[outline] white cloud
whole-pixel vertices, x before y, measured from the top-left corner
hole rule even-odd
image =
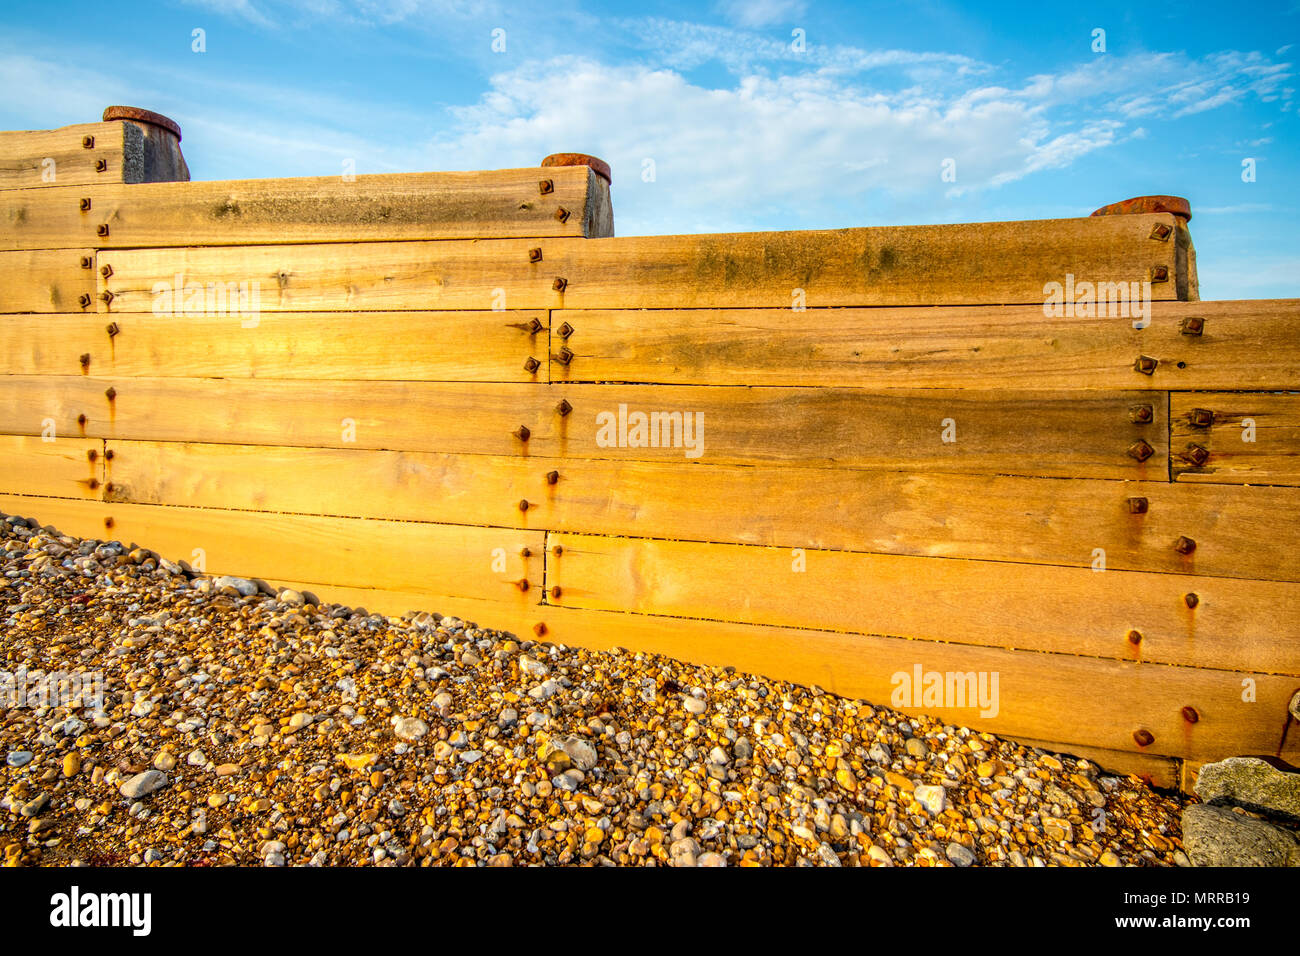
[[[796,17],[802,16],[806,9],[806,3],[801,0],[722,0],[716,5],[720,12],[744,27],[763,27],[778,23],[787,23]]]

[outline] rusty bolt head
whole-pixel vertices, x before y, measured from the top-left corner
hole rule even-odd
[[[557,413],[562,417],[567,416],[572,410],[571,404],[565,399],[561,399],[556,408]]]
[[[553,180],[547,179],[539,181],[539,191],[541,195],[547,195],[553,192],[554,188]]]
[[[1189,609],[1193,609],[1197,607],[1199,603],[1199,596],[1195,593],[1190,592],[1185,595],[1184,600],[1186,605]]]
[[[1154,454],[1154,449],[1145,440],[1139,439],[1128,448],[1128,454],[1139,462],[1144,462]]]
[[[561,293],[565,291],[567,287],[567,280],[562,277],[556,277],[553,281],[553,290]]]
[[[560,586],[556,585],[550,589],[550,597],[557,600],[561,597],[562,591]]]
[[[569,211],[562,207],[558,207],[554,215],[554,218],[561,223],[566,223],[570,215]]]
[[[78,415],[77,421],[79,425],[84,427],[87,422],[87,419],[84,413]]]
[[[106,327],[107,332],[110,337],[113,337],[119,334],[120,330],[116,322],[110,322]]]
[[[553,546],[552,551],[553,555],[557,557],[561,556],[563,553],[563,549],[562,545],[557,544]]]
[[[512,434],[521,441],[527,441],[530,437],[531,433],[526,425],[520,425]]]
[[[540,362],[533,357],[529,356],[524,363],[524,367],[527,372],[532,373],[536,372],[540,366]]]
[[[100,172],[106,172],[108,168],[108,163],[106,159],[98,159],[95,164],[95,171]]]
[[[560,476],[558,471],[552,470],[546,474],[545,478],[548,485],[553,485],[557,484]]]
[[[1127,633],[1126,637],[1129,643],[1136,646],[1140,644],[1142,640],[1142,634],[1134,628]]]
[[[527,512],[530,506],[528,501],[525,498],[518,503],[518,509],[522,512]]]
[[[531,586],[527,579],[521,579],[516,582],[516,587],[522,592],[527,592]]]
[[[543,329],[545,325],[537,318],[535,317],[531,319],[528,327],[531,333],[535,334]]]
[[[1128,509],[1131,514],[1143,514],[1147,513],[1149,505],[1147,497],[1135,497],[1127,498]]]
[[[1192,425],[1196,427],[1208,427],[1212,425],[1214,421],[1214,414],[1212,410],[1197,408],[1191,411],[1188,416]]]
[[[111,460],[115,457],[115,451],[112,449],[108,449],[105,454],[106,459]]]
[[[1134,369],[1142,374],[1151,375],[1153,374],[1158,365],[1158,359],[1145,355],[1141,355],[1135,360]]]
[[[104,525],[107,530],[113,528],[115,523],[113,518],[111,516],[104,519]]]
[[[1158,223],[1153,227],[1150,238],[1160,241],[1166,241],[1172,233],[1172,229],[1169,225],[1162,223]]]
[[[94,449],[90,449],[87,453],[87,457],[89,461],[93,463],[97,460],[98,456],[98,452]]]
[[[114,387],[110,386],[105,392],[105,395],[108,400],[111,401],[115,400],[116,396],[116,392]]]
[[[542,636],[546,634],[548,630],[547,625],[543,622],[537,622],[532,629],[535,635]]]
[[[110,278],[113,274],[113,270],[111,265],[107,264],[100,268],[101,275],[105,278]]]
[[[99,485],[97,479],[91,478],[88,482],[88,486],[90,490],[96,490]]]
[[[534,247],[529,249],[528,256],[530,262],[534,263],[542,261],[543,256],[541,247]]]
[[[1196,709],[1190,706],[1184,706],[1181,710],[1181,714],[1184,720],[1189,723],[1194,724],[1199,721],[1199,715]]]
[[[566,347],[561,347],[555,358],[556,361],[565,366],[569,365],[574,356],[574,353]]]
[[[92,207],[92,202],[90,198],[80,198],[79,207],[82,212],[90,211]]]
[[[562,338],[567,339],[574,332],[574,328],[566,321],[557,329],[558,333]]]
[[[83,353],[80,357],[80,363],[83,368],[88,367],[91,361],[91,357],[90,353]]]
[[[1143,404],[1130,407],[1130,420],[1134,423],[1144,424],[1152,422],[1154,417],[1153,405],[1148,404]]]
[[[108,237],[110,232],[108,224],[100,224],[97,228],[96,232],[98,237]]]
[[[94,262],[93,258],[89,256],[82,256],[80,259],[81,268],[86,269],[93,268]]]
[[[78,301],[82,308],[88,308],[92,302],[91,295],[82,293],[78,298]]]
[[[519,553],[521,557],[526,558],[531,557],[531,550],[526,546],[521,548]]]
[[[1134,741],[1141,747],[1149,747],[1154,741],[1154,736],[1148,731],[1144,729],[1140,729],[1134,732],[1133,737]]]
[[[114,294],[110,291],[106,291],[100,294],[100,299],[107,304],[111,303],[114,298]]]
[[[1151,267],[1150,274],[1150,281],[1154,283],[1168,281],[1169,277],[1169,271],[1167,265],[1156,265]]]
[[[95,140],[94,136],[87,135],[82,138],[82,144],[83,148],[90,149],[94,149]]]
[[[1200,467],[1205,465],[1209,457],[1209,451],[1203,446],[1194,443],[1189,445],[1183,457],[1195,466]]]
[[[1186,335],[1198,336],[1203,334],[1205,322],[1204,318],[1200,317],[1187,317],[1182,320],[1180,324],[1180,333]]]
[[[1184,555],[1188,555],[1195,551],[1196,547],[1196,542],[1192,539],[1186,536],[1179,536],[1175,542],[1174,549],[1177,553]]]

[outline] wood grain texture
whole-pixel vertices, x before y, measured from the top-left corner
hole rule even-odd
[[[54,433],[52,442],[37,436],[0,435],[0,493],[48,496],[93,500],[101,499],[104,467],[103,442],[99,440],[61,437]]]
[[[568,364],[552,364],[552,381],[772,385],[831,385],[867,387],[1137,389],[1300,388],[1300,299],[1216,302],[1152,302],[1150,314],[1137,318],[1045,318],[1042,306],[842,309],[682,309],[556,310],[553,327],[573,330],[561,343],[574,354]],[[1142,374],[1133,366],[1143,354],[1158,360],[1152,375]],[[1183,333],[1184,320],[1195,317],[1204,322],[1200,336]]]
[[[79,300],[82,295],[91,297],[95,294],[94,249],[56,249],[48,250],[0,252],[0,313],[24,313],[79,312],[86,311]],[[89,312],[94,313],[94,305],[88,302]]]
[[[1231,670],[1300,674],[1300,584],[1282,583],[922,557],[787,549],[551,533],[547,546],[564,551],[547,565],[552,602],[566,606],[791,627],[802,627]],[[1194,609],[1185,601],[1188,593],[1198,596]],[[1140,632],[1140,644],[1128,639],[1131,630]]]
[[[548,338],[546,310],[472,312],[268,313],[241,318],[237,315],[171,317],[140,313],[115,314],[116,335],[108,334],[106,317],[97,313],[13,317],[0,323],[0,353],[6,356],[2,374],[52,376],[90,373],[103,378],[129,377],[522,382],[545,382]],[[530,357],[538,363],[533,372],[525,365]]]
[[[126,181],[124,160],[129,123],[106,122],[74,125],[51,130],[0,132],[0,190],[87,185]],[[5,243],[11,231],[25,224],[15,220],[13,208],[0,204],[0,222],[5,225]],[[83,147],[83,138],[93,137],[93,148]],[[106,167],[102,172],[95,168],[101,159]],[[53,160],[52,168],[46,161]]]
[[[590,170],[583,166],[570,168],[359,175],[346,182],[341,176],[302,178],[77,186],[30,191],[0,191],[0,249],[22,249],[93,245],[103,248],[238,245],[522,237],[584,236],[600,222],[587,216]],[[546,179],[553,191],[542,195],[539,184]],[[96,236],[100,225],[108,225],[108,236]],[[90,210],[81,209],[82,199],[90,200]]]
[[[1297,685],[1296,678],[1232,672],[832,632],[556,607],[536,608],[547,628],[546,640],[603,650],[616,646],[780,679],[891,707],[898,673],[912,674],[918,664],[926,671],[999,674],[999,706],[997,716],[981,717],[978,707],[898,707],[908,713],[929,713],[948,722],[1016,738],[1074,744],[1132,754],[1214,760],[1241,753],[1279,754],[1286,704]],[[1293,762],[1300,758],[1300,743],[1293,732],[1280,754]],[[1253,703],[1242,701],[1242,678],[1251,677],[1258,695]],[[1137,747],[1132,734],[1146,729],[1155,739],[1147,748]],[[1187,706],[1196,708],[1200,721],[1189,725],[1181,711]]]
[[[1220,392],[1171,395],[1171,467],[1177,481],[1300,486],[1300,394],[1273,394],[1257,392]],[[1206,411],[1213,416],[1209,425],[1197,425]],[[1208,454],[1199,465],[1199,449]]]
[[[448,596],[486,599],[523,608],[537,599],[543,574],[543,533],[449,525],[269,514],[0,495],[0,512],[32,518],[68,534],[141,545],[169,559],[197,565],[196,548],[203,552],[203,569],[212,574],[228,574],[268,580],[279,579],[400,590],[428,590]],[[530,582],[529,592],[517,586],[522,579]]]
[[[1157,265],[1173,276],[1177,268],[1172,244],[1151,239],[1152,226],[1171,223],[1173,216],[1162,214],[1028,222],[873,228],[834,231],[619,238],[415,242],[112,250],[100,256],[113,270],[99,290],[112,292],[114,311],[153,311],[156,289],[182,275],[186,283],[258,282],[263,310],[280,311],[493,308],[492,298],[505,294],[505,308],[618,308],[789,307],[796,289],[802,289],[808,306],[1043,303],[1046,282],[1064,282],[1067,273],[1097,282],[1146,280]],[[1154,299],[1175,298],[1175,281],[1153,285]],[[563,292],[554,288],[557,277],[566,280]]]
[[[1300,582],[1300,553],[1275,529],[1300,522],[1300,490],[1275,488],[880,472],[774,466],[696,465],[575,459],[542,462],[527,457],[114,440],[109,470],[115,501],[462,523],[642,537],[1092,567],[1101,548],[1106,568]],[[1173,546],[1180,535],[1198,541],[1192,555],[1179,554]],[[1130,511],[1129,498],[1145,497],[1148,509],[1139,515]]]

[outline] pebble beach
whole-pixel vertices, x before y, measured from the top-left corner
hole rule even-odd
[[[0,846],[5,865],[299,866],[665,865],[682,866],[1186,866],[1179,822],[1185,800],[1082,760],[805,686],[618,649],[598,651],[527,640],[426,611],[396,618],[331,604],[243,579],[200,575],[138,547],[74,538],[10,517],[0,523],[0,664],[12,697],[0,715]],[[93,675],[98,701],[43,699],[30,693],[50,675]]]

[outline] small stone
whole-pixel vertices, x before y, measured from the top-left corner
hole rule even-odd
[[[394,734],[399,738],[408,741],[418,740],[428,733],[428,725],[418,718],[410,716],[393,717]]]
[[[942,786],[926,785],[917,785],[913,792],[915,797],[931,815],[939,815],[946,809],[947,803],[946,791]]]
[[[928,745],[922,738],[916,737],[911,737],[906,740],[905,747],[907,753],[915,759],[926,759],[930,754],[930,749]]]
[[[81,757],[78,751],[73,750],[65,755],[62,764],[62,770],[64,778],[72,778],[77,776],[81,769]]]
[[[1099,861],[1100,865],[1107,867],[1118,867],[1122,866],[1122,861],[1113,851],[1107,850],[1101,854]]]
[[[130,777],[120,788],[120,793],[129,799],[136,800],[153,793],[169,784],[166,773],[156,770],[148,770]]]
[[[217,590],[226,587],[231,587],[241,595],[247,597],[257,594],[260,589],[257,584],[247,579],[231,576],[219,576],[212,581]]]
[[[311,725],[313,721],[313,717],[310,713],[303,711],[296,711],[290,718],[287,727],[292,732],[297,732]]]
[[[958,843],[948,843],[945,850],[946,857],[958,867],[968,867],[975,863],[976,858],[973,852],[966,847]]]
[[[696,715],[704,714],[707,705],[705,701],[690,695],[683,697],[683,707],[687,712]]]
[[[42,793],[29,801],[23,804],[19,811],[21,816],[28,818],[32,818],[37,816],[43,812],[49,806],[50,798],[48,794]]]
[[[34,754],[29,751],[18,750],[9,752],[6,759],[7,765],[12,768],[20,768],[28,764],[32,761]]]
[[[166,772],[171,771],[177,765],[177,760],[174,754],[167,750],[162,750],[154,758],[153,765],[155,769]]]

